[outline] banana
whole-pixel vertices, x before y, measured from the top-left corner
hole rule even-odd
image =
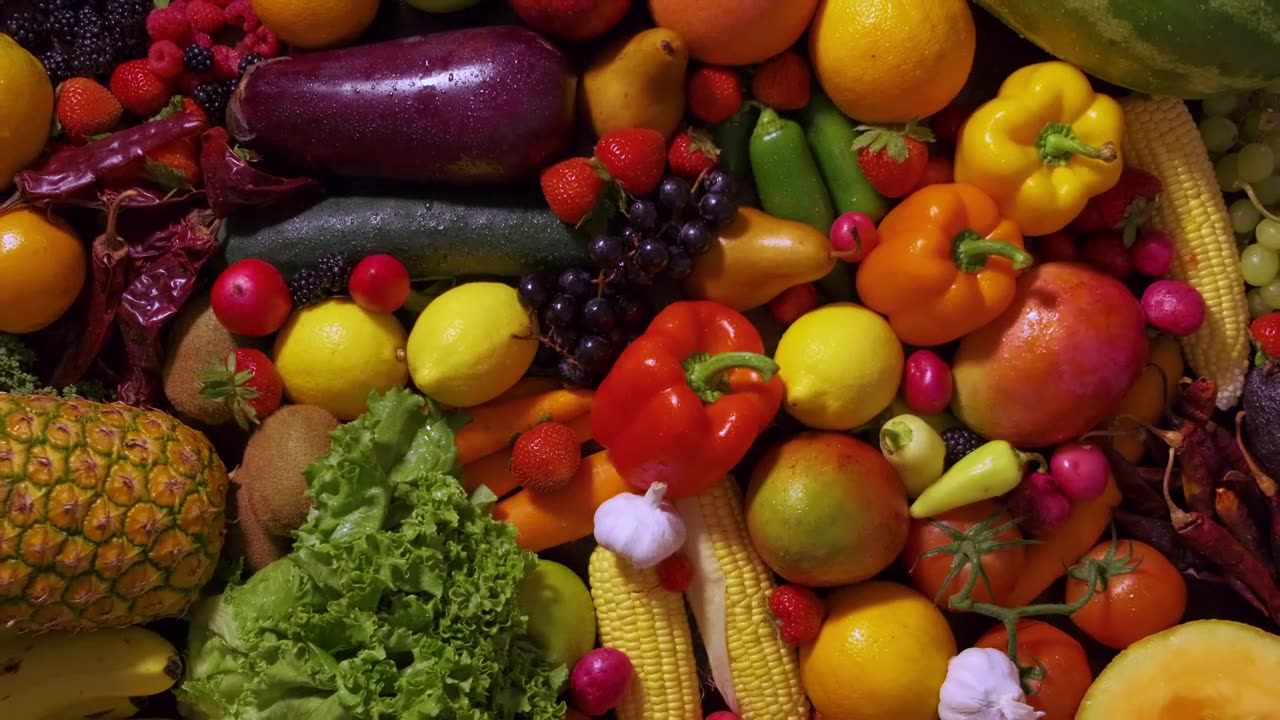
[[[82,633],[58,632],[22,637],[0,646],[0,718],[18,720],[60,720],[86,703],[112,698],[126,698],[152,695],[169,690],[181,676],[182,664],[178,651],[164,638],[145,628],[131,627]]]
[[[59,709],[55,714],[49,716],[49,720],[126,720],[135,716],[140,708],[129,697],[107,697],[92,700]]]

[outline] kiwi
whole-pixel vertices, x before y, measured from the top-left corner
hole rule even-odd
[[[265,419],[249,439],[237,477],[246,494],[253,513],[267,532],[275,536],[289,537],[306,518],[310,505],[305,493],[308,487],[303,472],[310,464],[330,449],[329,433],[339,425],[338,420],[325,409],[307,405],[285,405]]]
[[[243,487],[232,486],[231,490],[232,496],[229,500],[233,509],[233,521],[228,527],[226,550],[230,555],[242,557],[248,570],[255,572],[283,557],[289,552],[291,544],[288,540],[267,533],[255,516],[247,500],[247,493]]]
[[[162,376],[164,393],[177,414],[186,421],[207,426],[215,426],[230,423],[234,419],[226,402],[202,397],[200,376],[216,359],[223,359],[238,348],[236,340],[216,319],[207,296],[192,299],[180,312],[174,322]]]

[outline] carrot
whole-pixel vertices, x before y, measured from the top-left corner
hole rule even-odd
[[[563,388],[565,384],[556,378],[535,376],[526,376],[492,402],[502,402],[552,392]]]
[[[469,493],[482,484],[487,486],[498,497],[504,497],[517,489],[517,484],[510,470],[512,455],[512,448],[506,448],[477,460],[463,467],[463,486]],[[574,429],[580,443],[585,443],[592,438],[590,415],[586,414],[574,419],[566,424]]]
[[[592,391],[580,389],[559,389],[548,392],[505,400],[501,399],[465,410],[471,418],[456,435],[459,461],[465,465],[510,446],[519,434],[544,421],[567,422],[589,413],[593,396]]]
[[[633,489],[615,470],[605,450],[586,457],[576,476],[566,488],[551,494],[538,494],[524,489],[497,503],[493,511],[496,518],[514,525],[517,529],[517,542],[527,550],[537,552],[592,535],[595,511],[605,500]]]

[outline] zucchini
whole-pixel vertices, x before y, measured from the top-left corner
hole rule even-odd
[[[327,255],[340,254],[355,260],[376,253],[389,253],[403,262],[415,281],[471,276],[517,277],[532,271],[586,264],[585,237],[553,216],[539,194],[492,188],[437,191],[426,197],[331,196],[303,209],[274,209],[233,216],[224,221],[220,234],[227,263],[247,258],[266,259],[287,277]]]

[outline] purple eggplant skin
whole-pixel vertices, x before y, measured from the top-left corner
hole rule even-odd
[[[1247,376],[1242,399],[1245,413],[1244,438],[1253,457],[1271,477],[1280,479],[1280,366],[1271,362],[1252,368]]]
[[[517,26],[491,26],[445,32],[273,60],[255,65],[247,72],[228,105],[227,122],[231,136],[261,153],[266,159],[312,173],[343,177],[461,185],[510,182],[532,175],[563,149],[572,130],[576,77],[562,52],[536,32]]]

